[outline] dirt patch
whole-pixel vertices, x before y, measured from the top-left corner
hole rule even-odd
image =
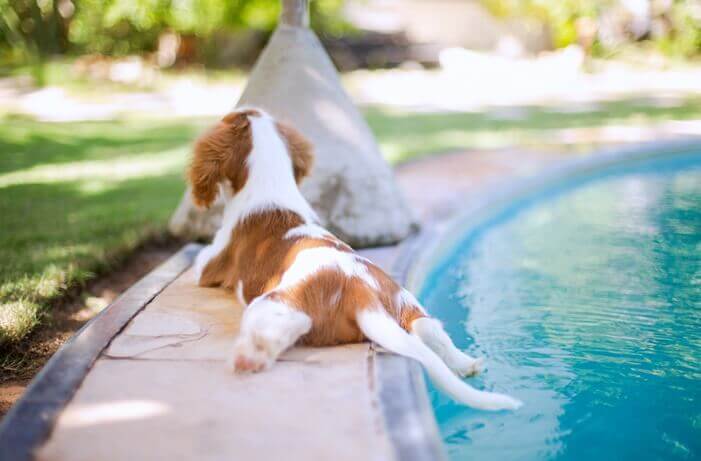
[[[112,271],[95,279],[82,288],[73,290],[64,297],[56,301],[48,311],[49,317],[33,332],[19,344],[1,352],[3,356],[0,365],[0,419],[4,416],[12,405],[20,398],[26,387],[34,376],[57,350],[63,344],[79,329],[129,287],[168,258],[184,244],[180,241],[162,238],[147,242],[127,257]]]

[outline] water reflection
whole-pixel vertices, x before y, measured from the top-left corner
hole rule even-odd
[[[483,459],[627,459],[691,459],[701,456],[701,155],[692,162],[659,168],[654,165],[624,174],[593,181],[522,211],[463,242],[440,273],[433,273],[422,298],[431,312],[440,317],[457,343],[475,354],[489,357],[489,370],[473,384],[480,387],[506,391],[527,403],[516,413],[489,414],[458,407],[443,396],[432,391],[432,399],[450,455],[457,460],[479,455]]]

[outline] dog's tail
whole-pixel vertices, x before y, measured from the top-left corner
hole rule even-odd
[[[357,313],[357,322],[362,332],[370,339],[389,351],[414,359],[422,364],[435,384],[454,399],[459,402],[474,408],[486,410],[500,410],[504,409],[515,410],[523,404],[519,401],[506,395],[476,390],[457,377],[437,355],[418,338],[408,333],[382,309],[364,309]]]

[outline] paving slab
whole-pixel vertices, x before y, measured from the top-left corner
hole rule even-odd
[[[360,353],[350,360],[314,362],[280,362],[267,373],[234,377],[219,361],[99,360],[74,399],[60,417],[51,440],[38,452],[38,460],[215,460],[233,459],[306,460],[378,460],[391,458],[389,447],[381,436],[381,424],[372,413],[372,397],[368,391],[367,366]]]
[[[287,352],[272,369],[264,373],[240,376],[232,373],[225,363],[238,330],[243,309],[232,294],[222,289],[198,287],[191,269],[181,275],[142,310],[112,342],[95,364],[71,402],[58,418],[51,438],[38,453],[38,460],[98,460],[249,459],[390,459],[391,451],[375,413],[368,366],[369,343],[330,348],[295,348]]]

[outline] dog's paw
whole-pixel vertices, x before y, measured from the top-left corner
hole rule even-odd
[[[230,362],[230,367],[237,373],[248,373],[264,371],[272,365],[272,361],[268,353],[267,349],[252,341],[245,339],[241,339],[236,342]]]
[[[477,375],[483,371],[484,367],[484,358],[472,358],[465,355],[462,360],[453,367],[453,371],[460,376],[465,377],[473,376]]]
[[[267,366],[265,361],[258,359],[254,357],[250,357],[243,355],[239,355],[234,357],[233,364],[234,362],[233,368],[234,372],[239,373],[243,373],[256,372],[263,371]]]

